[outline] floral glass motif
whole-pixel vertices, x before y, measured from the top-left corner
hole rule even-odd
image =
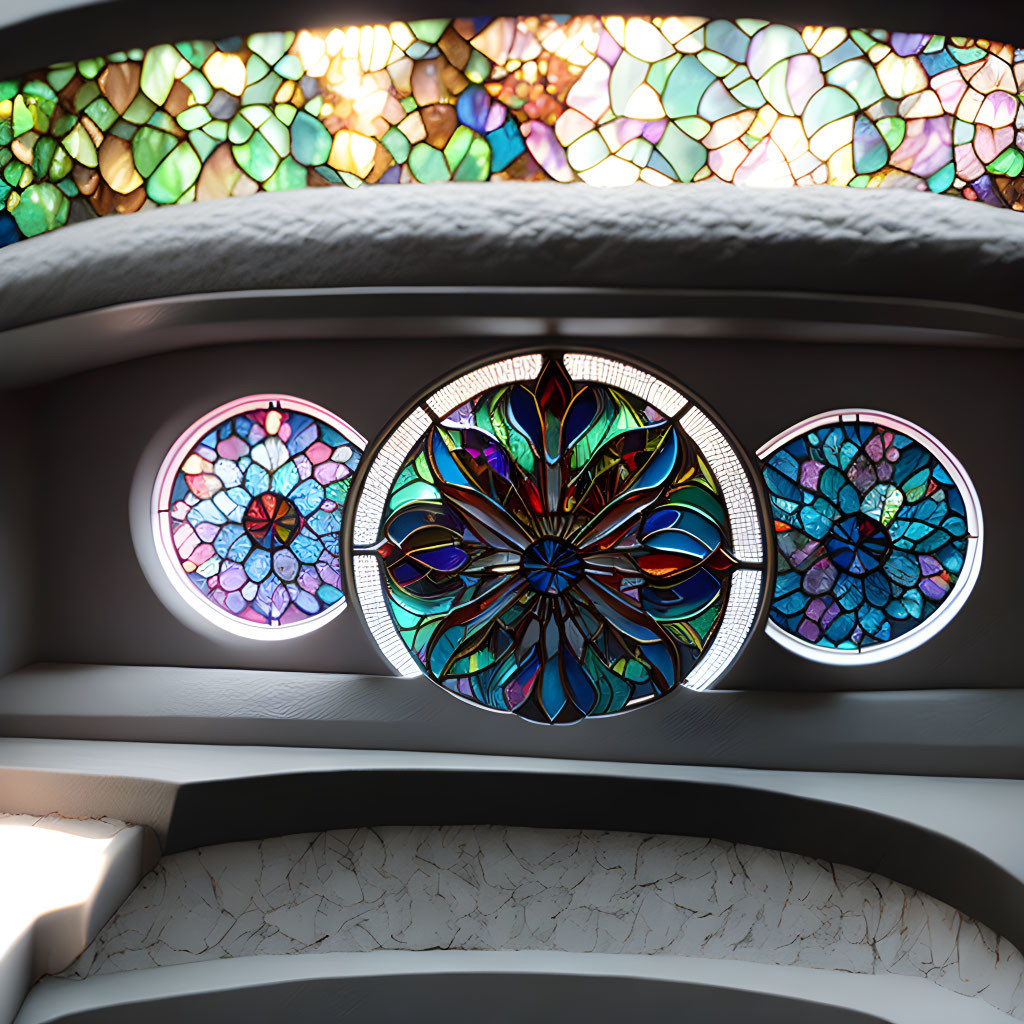
[[[676,420],[618,387],[572,380],[559,357],[545,357],[534,378],[488,387],[428,426],[403,460],[386,493],[377,542],[366,547],[377,554],[389,613],[403,643],[430,679],[473,703],[545,723],[569,724],[588,716],[613,714],[663,696],[687,676],[711,643],[723,619],[734,572],[743,564],[729,547],[730,523],[722,488],[699,449]]]
[[[158,485],[158,524],[165,550],[192,593],[203,598],[203,605],[251,627],[273,629],[297,626],[344,606],[339,557],[340,524],[346,495],[361,454],[362,438],[323,409],[283,397],[257,401],[245,400],[228,405],[185,436]]]
[[[167,44],[58,65],[0,84],[0,245],[92,216],[202,199],[319,185],[517,179],[619,185],[642,181],[655,185],[710,179],[769,186],[825,184],[927,190],[1024,209],[1024,157],[1017,134],[1024,52],[1006,44],[974,38],[694,17],[524,16],[438,19],[359,27],[261,33],[226,40]]]
[[[828,417],[788,440],[765,457],[763,469],[775,520],[778,566],[770,620],[785,637],[834,654],[882,653],[887,644],[897,654],[900,640],[944,608],[965,574],[969,551],[974,543],[967,503],[974,507],[973,490],[965,479],[963,494],[945,464],[928,445],[889,422],[873,422],[870,414]]]

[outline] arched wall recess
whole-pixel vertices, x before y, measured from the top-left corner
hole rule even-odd
[[[272,953],[325,955],[383,950],[541,950],[566,953],[640,954],[791,965],[862,974],[911,976],[988,1001],[1012,1016],[1024,1019],[1024,958],[1009,942],[936,900],[876,874],[792,854],[695,837],[493,826],[363,828],[288,836],[222,847],[210,846],[166,857],[146,878],[63,977],[83,979],[181,962],[182,949],[196,949],[194,960],[222,960]]]

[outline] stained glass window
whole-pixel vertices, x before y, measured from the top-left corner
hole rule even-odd
[[[222,627],[239,635],[268,639],[298,635],[327,622],[345,608],[339,553],[342,507],[366,441],[357,431],[323,408],[286,395],[256,395],[233,401],[210,412],[181,436],[163,462],[153,495],[153,525],[158,552],[175,588],[195,608]]]
[[[1008,44],[965,37],[693,17],[524,16],[436,19],[359,27],[261,33],[224,40],[168,44],[52,66],[17,80],[0,81],[0,245],[84,218],[200,199],[319,185],[516,179],[620,185],[641,181],[654,185],[705,180],[776,186],[823,184],[927,190],[1024,209],[1024,157],[1016,137],[1024,56]]]
[[[966,602],[980,568],[983,523],[977,495],[963,467],[937,439],[913,424],[885,413],[837,410],[805,421],[767,444],[759,451],[775,521],[777,572],[768,633],[785,646],[813,660],[845,664],[867,664],[905,653],[935,634]]]
[[[766,598],[764,526],[752,470],[720,427],[695,399],[650,372],[598,355],[534,353],[491,362],[441,386],[412,409],[369,457],[356,486],[351,569],[360,606],[377,644],[396,669],[406,675],[425,674],[449,692],[480,706],[556,725],[621,712],[664,696],[682,682],[696,690],[711,686],[739,654]]]

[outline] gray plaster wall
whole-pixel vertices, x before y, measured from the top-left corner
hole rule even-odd
[[[31,398],[25,394],[0,392],[0,435],[7,439],[3,460],[0,508],[0,562],[6,582],[0,589],[0,677],[34,659],[36,622],[34,618],[38,579],[37,546],[38,541],[36,505],[37,479],[34,454],[39,454],[31,439],[37,422]]]

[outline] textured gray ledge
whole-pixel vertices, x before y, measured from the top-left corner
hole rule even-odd
[[[249,670],[93,665],[37,665],[0,679],[0,733],[10,736],[173,743],[237,744],[426,751],[776,769],[1024,779],[1024,690],[943,690],[824,693],[795,693],[738,691],[680,692],[637,715],[585,721],[568,729],[542,728],[508,715],[488,714],[457,701],[422,679]]]
[[[582,185],[499,183],[312,189],[190,204],[78,224],[0,249],[0,329],[139,299],[242,290],[384,286],[573,287],[737,290],[901,298],[1023,313],[1024,295],[1018,287],[1024,255],[1024,216],[975,203],[918,192],[817,187],[782,190],[743,189],[719,183],[601,190]]]
[[[490,1024],[517,1024],[524,1019],[586,1021],[590,1024],[617,1024],[625,1019],[645,1023],[681,1019],[717,1024],[756,1019],[761,1024],[1009,1024],[1011,1017],[975,999],[947,992],[922,979],[843,974],[832,971],[675,957],[537,952],[438,952],[426,951],[253,957],[127,972],[80,981],[46,979],[31,992],[15,1024],[128,1024],[144,1018],[150,1024],[213,1024],[241,1018],[255,1024],[279,1022],[364,1021],[371,1006],[373,1024],[405,1024],[414,1005],[420,1024],[477,1019],[483,1006]]]
[[[925,891],[988,925],[1019,948],[1024,944],[1024,783],[1017,781],[775,771],[402,752],[317,750],[274,747],[230,747],[88,741],[11,739],[0,745],[0,791],[10,810],[37,814],[55,811],[71,816],[111,815],[153,828],[166,853],[217,843],[369,824],[503,824],[706,836],[804,854],[873,871]]]

